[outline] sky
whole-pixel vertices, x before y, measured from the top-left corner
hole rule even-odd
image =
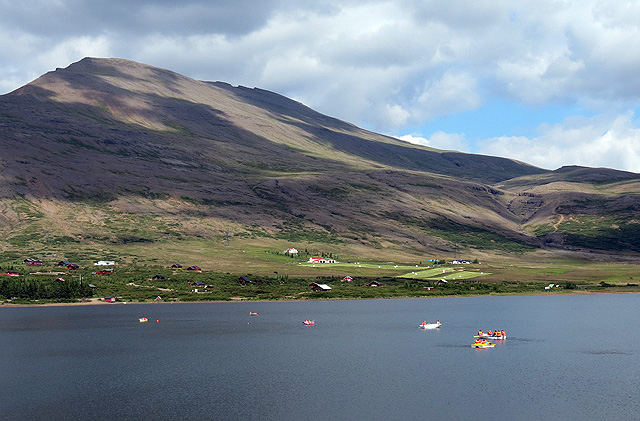
[[[223,82],[273,91],[301,102],[315,110],[376,132],[436,148],[512,158],[549,170],[572,164],[640,172],[640,0],[447,0],[153,0],[0,0],[0,95],[10,92],[48,72],[88,57],[118,57],[168,69],[199,80]]]

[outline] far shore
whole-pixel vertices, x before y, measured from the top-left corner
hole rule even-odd
[[[92,298],[76,302],[33,302],[28,304],[22,303],[0,302],[0,308],[41,307],[76,306],[94,306],[99,305],[112,306],[116,305],[159,304],[180,304],[203,303],[236,303],[243,302],[247,303],[272,302],[336,301],[372,300],[393,299],[411,299],[444,298],[481,297],[527,296],[535,296],[584,295],[619,294],[638,294],[640,291],[578,291],[574,290],[570,292],[567,291],[551,293],[542,291],[538,293],[529,292],[520,294],[502,293],[496,293],[481,295],[476,294],[462,295],[447,295],[415,297],[388,297],[366,298],[341,298],[309,299],[295,300],[289,299],[267,300],[238,299],[224,300],[171,301],[127,301],[105,302],[100,298]]]

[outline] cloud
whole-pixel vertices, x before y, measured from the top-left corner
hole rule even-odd
[[[416,135],[410,135],[398,136],[399,139],[412,143],[443,150],[452,150],[462,152],[467,152],[471,149],[463,134],[450,134],[442,132],[435,132],[430,138],[426,138]]]
[[[576,117],[565,119],[562,123],[554,125],[544,125],[539,128],[540,136],[530,138],[524,137],[497,137],[480,142],[479,146],[481,153],[518,159],[546,169],[555,169],[565,165],[576,165],[615,168],[640,173],[640,129],[634,125],[632,110],[622,115],[610,116],[602,115],[590,118]]]
[[[0,92],[11,91],[44,73],[88,56],[121,57],[173,70],[201,80],[215,80],[271,90],[300,101],[321,112],[384,133],[415,132],[422,125],[450,116],[472,112],[495,100],[517,104],[524,108],[583,109],[586,115],[622,114],[640,104],[640,49],[633,47],[640,44],[640,2],[622,2],[615,0],[584,0],[580,2],[537,0],[479,2],[468,0],[454,2],[402,0],[324,0],[320,2],[301,2],[293,0],[221,0],[214,2],[203,0],[153,0],[96,2],[88,0],[34,0],[27,2],[0,0]],[[552,133],[541,131],[539,137],[505,137],[484,141],[484,145],[498,144],[521,157],[521,146],[527,144],[552,166],[557,162],[537,144],[555,148],[559,156],[595,163],[596,158],[565,142],[548,143]],[[602,144],[592,144],[605,154],[617,147],[633,156],[634,150],[627,135],[635,140],[632,128],[607,127],[592,122],[601,132],[588,139],[602,138]],[[430,136],[429,142],[478,149],[467,135],[459,142]],[[603,119],[612,125],[617,119]],[[601,137],[609,131],[611,139]]]

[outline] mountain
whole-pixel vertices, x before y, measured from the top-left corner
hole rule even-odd
[[[43,249],[63,244],[136,243],[160,243],[195,238],[212,238],[230,232],[237,238],[269,238],[305,242],[320,241],[394,250],[409,250],[416,254],[464,249],[520,252],[542,248],[640,252],[636,215],[639,208],[640,174],[604,169],[564,167],[552,172],[510,159],[431,149],[375,133],[319,113],[298,102],[269,91],[194,80],[170,71],[122,59],[86,58],[63,69],[57,69],[0,98],[0,232],[5,240],[3,250],[37,246]]]

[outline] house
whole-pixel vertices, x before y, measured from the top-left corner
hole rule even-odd
[[[114,296],[109,296],[111,297],[106,297],[104,298],[104,302],[111,303],[117,302],[116,301],[116,297]]]
[[[24,260],[25,265],[28,266],[43,266],[43,262],[41,260],[33,258],[28,258]]]
[[[99,261],[93,264],[96,266],[105,266],[114,265],[117,263],[114,261]]]
[[[71,263],[67,265],[66,268],[70,270],[75,270],[79,269],[79,265]]]
[[[561,285],[555,284],[551,283],[553,284],[550,284],[544,288],[545,290],[556,289],[561,289],[562,287]]]
[[[439,280],[434,284],[439,285],[447,285],[448,283],[449,282],[444,279],[440,279],[442,280]]]
[[[159,296],[157,296],[155,300],[155,302],[162,302],[162,298]]]
[[[343,282],[353,282],[353,278],[350,276],[346,276],[340,281]]]
[[[334,260],[329,258],[315,257],[311,257],[308,262],[309,263],[338,263]]]
[[[171,267],[171,268],[176,269],[181,269],[184,267],[180,264],[176,264],[178,263],[174,264]]]
[[[161,280],[165,279],[165,277],[159,274],[155,275],[150,279],[155,280]]]
[[[199,267],[194,265],[192,266],[190,266],[186,269],[189,271],[203,272],[201,271],[203,270]]]
[[[470,260],[453,260],[448,262],[450,264],[470,264],[473,262]]]
[[[66,260],[65,260],[58,262],[59,263],[55,266],[62,267],[66,267],[71,264],[71,262]]]
[[[59,277],[55,279],[55,282],[65,282],[65,280],[63,278]]]
[[[238,278],[238,283],[243,286],[247,285],[252,283],[251,279],[250,281],[246,276],[242,276]]]
[[[0,275],[15,276],[19,276],[20,274],[18,272],[9,270],[5,273],[0,273]]]
[[[288,248],[282,253],[291,255],[298,254],[298,250],[294,248]]]
[[[93,272],[93,274],[100,275],[106,275],[111,274],[116,272],[116,270],[114,269],[102,269],[102,270],[95,272]]]
[[[319,284],[314,282],[309,284],[313,291],[330,291],[332,288],[329,286],[325,284]]]
[[[382,283],[376,280],[375,280],[366,284],[366,286],[372,287],[376,287],[384,285]]]

